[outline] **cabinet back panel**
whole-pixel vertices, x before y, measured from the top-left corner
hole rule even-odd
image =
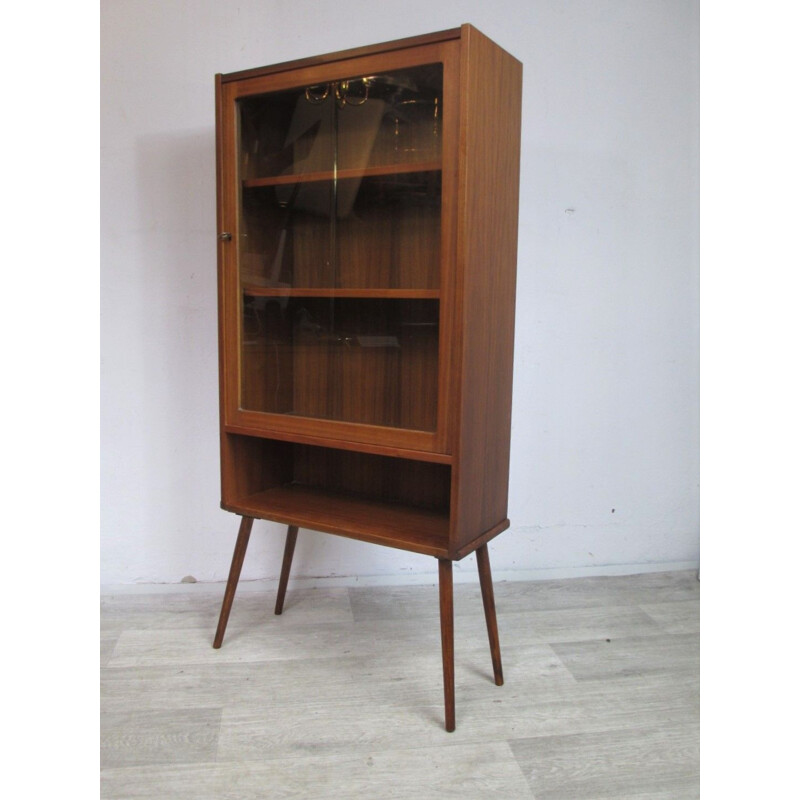
[[[245,297],[243,311],[245,337],[242,349],[242,407],[249,410],[420,430],[436,429],[438,358],[438,300],[413,300]]]
[[[449,508],[450,466],[328,448],[321,448],[303,445],[293,445],[294,465],[293,481],[302,485],[329,491],[377,499],[389,503],[396,503],[446,512]]]

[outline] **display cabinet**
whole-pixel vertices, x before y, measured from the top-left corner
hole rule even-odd
[[[214,646],[221,646],[254,517],[288,525],[276,610],[281,613],[298,527],[422,553],[439,559],[446,729],[454,729],[452,562],[476,551],[496,683],[502,678],[487,542],[508,527],[507,509],[518,202],[522,64],[468,24],[457,29],[216,77],[222,507],[242,517]]]

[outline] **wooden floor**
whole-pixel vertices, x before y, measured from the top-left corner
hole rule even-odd
[[[698,797],[698,671],[699,585],[695,572],[495,584],[505,686],[494,686],[479,585],[455,585],[456,732],[444,732],[438,597],[436,586],[288,590],[283,616],[273,615],[274,594],[239,591],[221,650],[211,649],[222,592],[104,597],[102,603],[102,657],[101,782],[103,799],[152,798],[160,800],[318,798],[458,798],[668,800]]]

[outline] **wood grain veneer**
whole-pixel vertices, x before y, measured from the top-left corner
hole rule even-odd
[[[247,179],[243,181],[244,188],[251,188],[321,182],[336,180],[361,180],[365,178],[425,172],[433,172],[441,170],[441,161],[419,161],[413,162],[383,164],[361,168],[352,168],[340,169],[335,172],[330,171],[284,174],[279,175]]]
[[[243,285],[243,295],[257,297],[309,297],[352,298],[397,299],[439,299],[440,291],[436,289],[356,288],[296,288],[266,287]]]
[[[222,507],[251,520],[240,532],[217,638],[220,644],[254,517],[289,525],[275,612],[281,614],[298,530],[304,527],[438,558],[446,731],[455,729],[452,562],[476,551],[495,682],[501,686],[503,677],[487,542],[509,527],[507,515],[514,326],[522,77],[522,65],[469,24],[457,29],[220,76],[216,76],[218,188]],[[335,103],[338,89],[359,75],[376,93],[362,111]],[[418,98],[406,107],[408,91]]]
[[[288,524],[433,556],[444,556],[447,551],[448,518],[446,514],[407,506],[395,505],[292,484],[270,488],[242,498],[224,507],[236,513]]]
[[[452,545],[456,550],[507,518],[517,241],[522,73],[521,64],[470,25],[462,27],[461,81],[462,91],[460,146],[462,163],[466,166],[459,183],[459,242],[457,258],[460,283],[457,299],[457,331],[456,418],[454,429],[458,438],[453,474]]]

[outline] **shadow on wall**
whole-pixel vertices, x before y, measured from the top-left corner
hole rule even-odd
[[[178,134],[141,136],[136,143],[135,164],[137,220],[131,220],[136,265],[135,294],[129,301],[140,304],[136,320],[141,338],[144,397],[139,397],[146,435],[143,457],[152,477],[140,486],[154,535],[160,530],[179,552],[186,544],[173,532],[186,529],[195,514],[202,529],[218,521],[219,494],[218,457],[216,290],[215,140],[213,127]]]
[[[136,145],[136,220],[130,220],[136,270],[134,293],[125,301],[137,304],[138,341],[130,347],[142,347],[143,396],[127,398],[134,412],[140,414],[146,439],[142,444],[142,456],[147,475],[138,488],[137,502],[144,504],[147,541],[156,557],[183,564],[182,572],[202,580],[226,578],[239,517],[220,513],[217,309],[215,132],[213,128],[176,135],[141,136]],[[348,563],[356,558],[351,551],[354,544],[301,530],[295,557],[295,575],[346,572]],[[279,574],[286,526],[257,520],[242,579],[275,577]]]

